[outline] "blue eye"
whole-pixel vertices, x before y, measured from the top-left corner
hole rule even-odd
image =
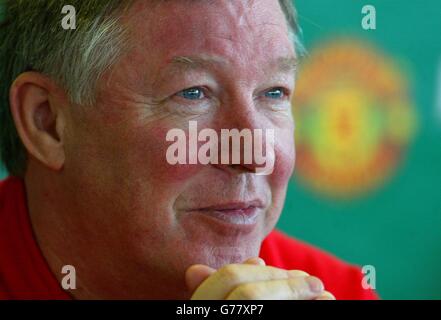
[[[198,100],[204,98],[204,94],[202,89],[197,87],[192,87],[194,88],[185,89],[178,93],[178,95],[186,99],[193,100]]]
[[[274,88],[265,92],[265,97],[272,99],[280,99],[285,97],[285,93],[283,89],[281,88]]]

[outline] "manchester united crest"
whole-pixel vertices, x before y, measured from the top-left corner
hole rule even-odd
[[[416,124],[416,116],[409,94],[405,76],[390,59],[372,47],[356,41],[342,40],[326,44],[313,50],[300,68],[295,96],[293,102],[293,111],[296,123],[296,176],[304,184],[315,191],[332,197],[349,198],[361,195],[378,187],[395,171],[415,132]]]

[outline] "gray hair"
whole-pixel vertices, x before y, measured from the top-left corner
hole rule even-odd
[[[134,0],[69,0],[69,4],[75,7],[77,20],[75,31],[61,29],[61,12],[64,2],[59,0],[0,0],[0,8],[3,4],[4,21],[0,25],[0,156],[10,175],[23,176],[26,169],[26,151],[17,133],[9,105],[9,89],[13,82],[21,73],[33,70],[46,75],[63,87],[72,103],[79,105],[93,105],[95,100],[96,85],[103,74],[113,66],[128,45],[127,29],[119,22],[123,12],[129,8]],[[278,0],[288,22],[291,36],[297,48],[301,48],[297,35],[299,31],[295,9],[291,0]]]

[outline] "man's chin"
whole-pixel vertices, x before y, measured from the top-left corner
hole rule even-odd
[[[224,251],[218,255],[215,255],[212,257],[213,261],[210,266],[213,268],[217,269],[229,264],[242,263],[250,258],[258,256],[258,250],[243,250],[239,251],[240,249],[236,251],[232,249],[229,253],[228,250],[222,249],[220,250]]]
[[[265,233],[262,220],[260,219],[251,224],[233,224],[222,221],[218,221],[219,219],[202,215],[195,214],[179,221],[186,233],[185,240],[185,244],[181,242],[182,248],[187,248],[186,253],[193,263],[191,264],[204,264],[214,268],[218,268],[224,265],[234,263],[241,263],[250,258],[258,256]]]
[[[186,265],[203,264],[215,269],[221,268],[224,265],[236,263],[241,263],[250,258],[258,256],[260,247],[260,241],[255,241],[257,242],[245,244],[244,243],[232,246],[223,244],[211,244],[207,243],[194,246],[187,252],[183,254],[186,255],[185,261],[187,261]]]

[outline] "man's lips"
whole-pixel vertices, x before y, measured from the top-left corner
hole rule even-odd
[[[237,225],[252,225],[256,223],[258,218],[259,214],[264,207],[261,201],[255,200],[256,201],[240,202],[234,202],[223,204],[213,205],[186,210],[188,212],[195,212],[200,213],[205,215],[219,220],[225,223]]]

